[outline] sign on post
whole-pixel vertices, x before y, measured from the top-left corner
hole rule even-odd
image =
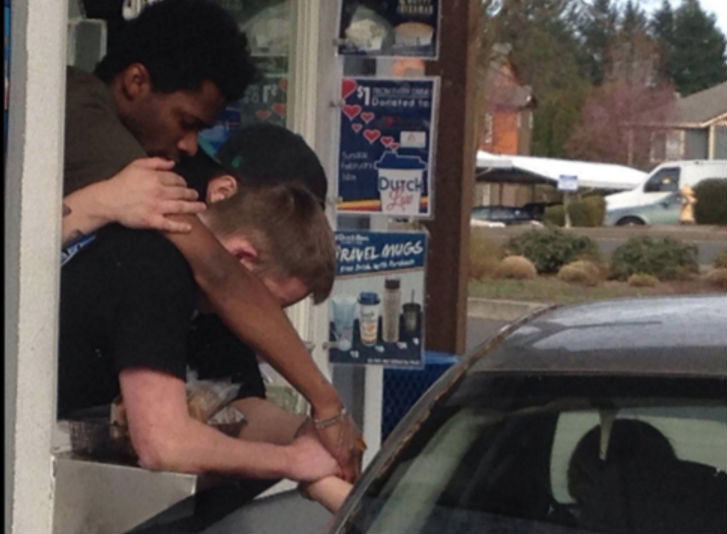
[[[340,114],[340,133],[338,179],[338,212],[379,213],[395,216],[430,216],[432,200],[432,167],[434,143],[433,132],[438,78],[409,79],[345,78],[342,82],[342,104]]]
[[[578,190],[578,175],[559,175],[557,187],[557,190],[567,192],[574,192]]]
[[[337,276],[330,300],[330,318],[329,355],[331,363],[373,364],[422,366],[424,312],[423,307],[425,263],[427,248],[426,233],[420,232],[337,231],[336,235],[337,251]]]

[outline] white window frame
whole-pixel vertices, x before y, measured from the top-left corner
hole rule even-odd
[[[62,187],[63,135],[65,83],[67,3],[54,0],[27,0],[12,3],[11,58],[8,147],[6,156],[5,193],[5,462],[6,469],[5,533],[52,533],[54,483],[51,451],[52,435],[55,427]]]

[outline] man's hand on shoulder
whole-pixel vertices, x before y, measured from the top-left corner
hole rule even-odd
[[[147,228],[171,232],[189,232],[191,228],[188,222],[170,219],[167,215],[182,214],[195,214],[204,211],[205,203],[197,200],[198,195],[196,191],[188,187],[184,179],[170,170],[174,167],[174,162],[159,158],[145,158],[134,161],[113,177],[105,181],[105,186],[101,191],[99,201],[107,209],[111,219],[129,228]]]

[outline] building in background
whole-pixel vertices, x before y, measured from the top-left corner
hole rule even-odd
[[[710,88],[673,101],[661,112],[656,115],[664,118],[656,121],[633,122],[630,126],[630,141],[639,136],[648,135],[650,139],[649,161],[643,163],[652,167],[665,161],[687,159],[727,159],[727,81]],[[634,158],[630,147],[630,158]]]
[[[530,86],[522,84],[518,78],[516,68],[508,58],[511,46],[497,43],[493,48],[492,57],[485,80],[483,127],[478,149],[497,154],[530,155],[533,125],[533,112],[537,105],[537,101]]]
[[[484,113],[478,146],[480,150],[488,153],[502,155],[530,155],[533,126],[533,114],[538,102],[530,86],[522,84],[518,77],[516,68],[509,59],[510,45],[497,42],[493,47],[484,85]],[[513,183],[476,183],[473,198],[474,205],[502,204],[512,206],[518,206],[533,200],[532,187]]]

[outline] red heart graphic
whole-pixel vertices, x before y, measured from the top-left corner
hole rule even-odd
[[[394,141],[393,137],[389,136],[383,136],[380,138],[380,142],[387,148],[391,146],[391,145]]]
[[[400,144],[396,142],[391,142],[388,148],[389,148],[394,151],[395,151],[399,148]]]
[[[361,105],[344,105],[342,108],[342,112],[351,120],[357,116],[358,116],[362,109]]]
[[[355,80],[349,78],[345,78],[342,82],[342,98],[345,99],[349,96],[356,90],[357,84]]]
[[[375,118],[375,114],[372,112],[365,112],[360,114],[363,121],[368,124],[368,123]]]
[[[285,78],[281,78],[278,83],[278,85],[283,91],[287,92],[288,84],[288,80]]]
[[[271,107],[273,111],[281,117],[285,117],[286,115],[287,108],[286,104],[280,103],[276,103],[271,106]]]
[[[375,130],[368,129],[364,130],[363,135],[369,142],[371,144],[377,140],[381,135],[381,133],[379,129]]]
[[[351,126],[352,130],[357,133],[359,133],[363,126],[361,123],[353,123]]]
[[[265,120],[271,115],[270,111],[266,109],[259,109],[255,114],[257,118],[264,121]]]

